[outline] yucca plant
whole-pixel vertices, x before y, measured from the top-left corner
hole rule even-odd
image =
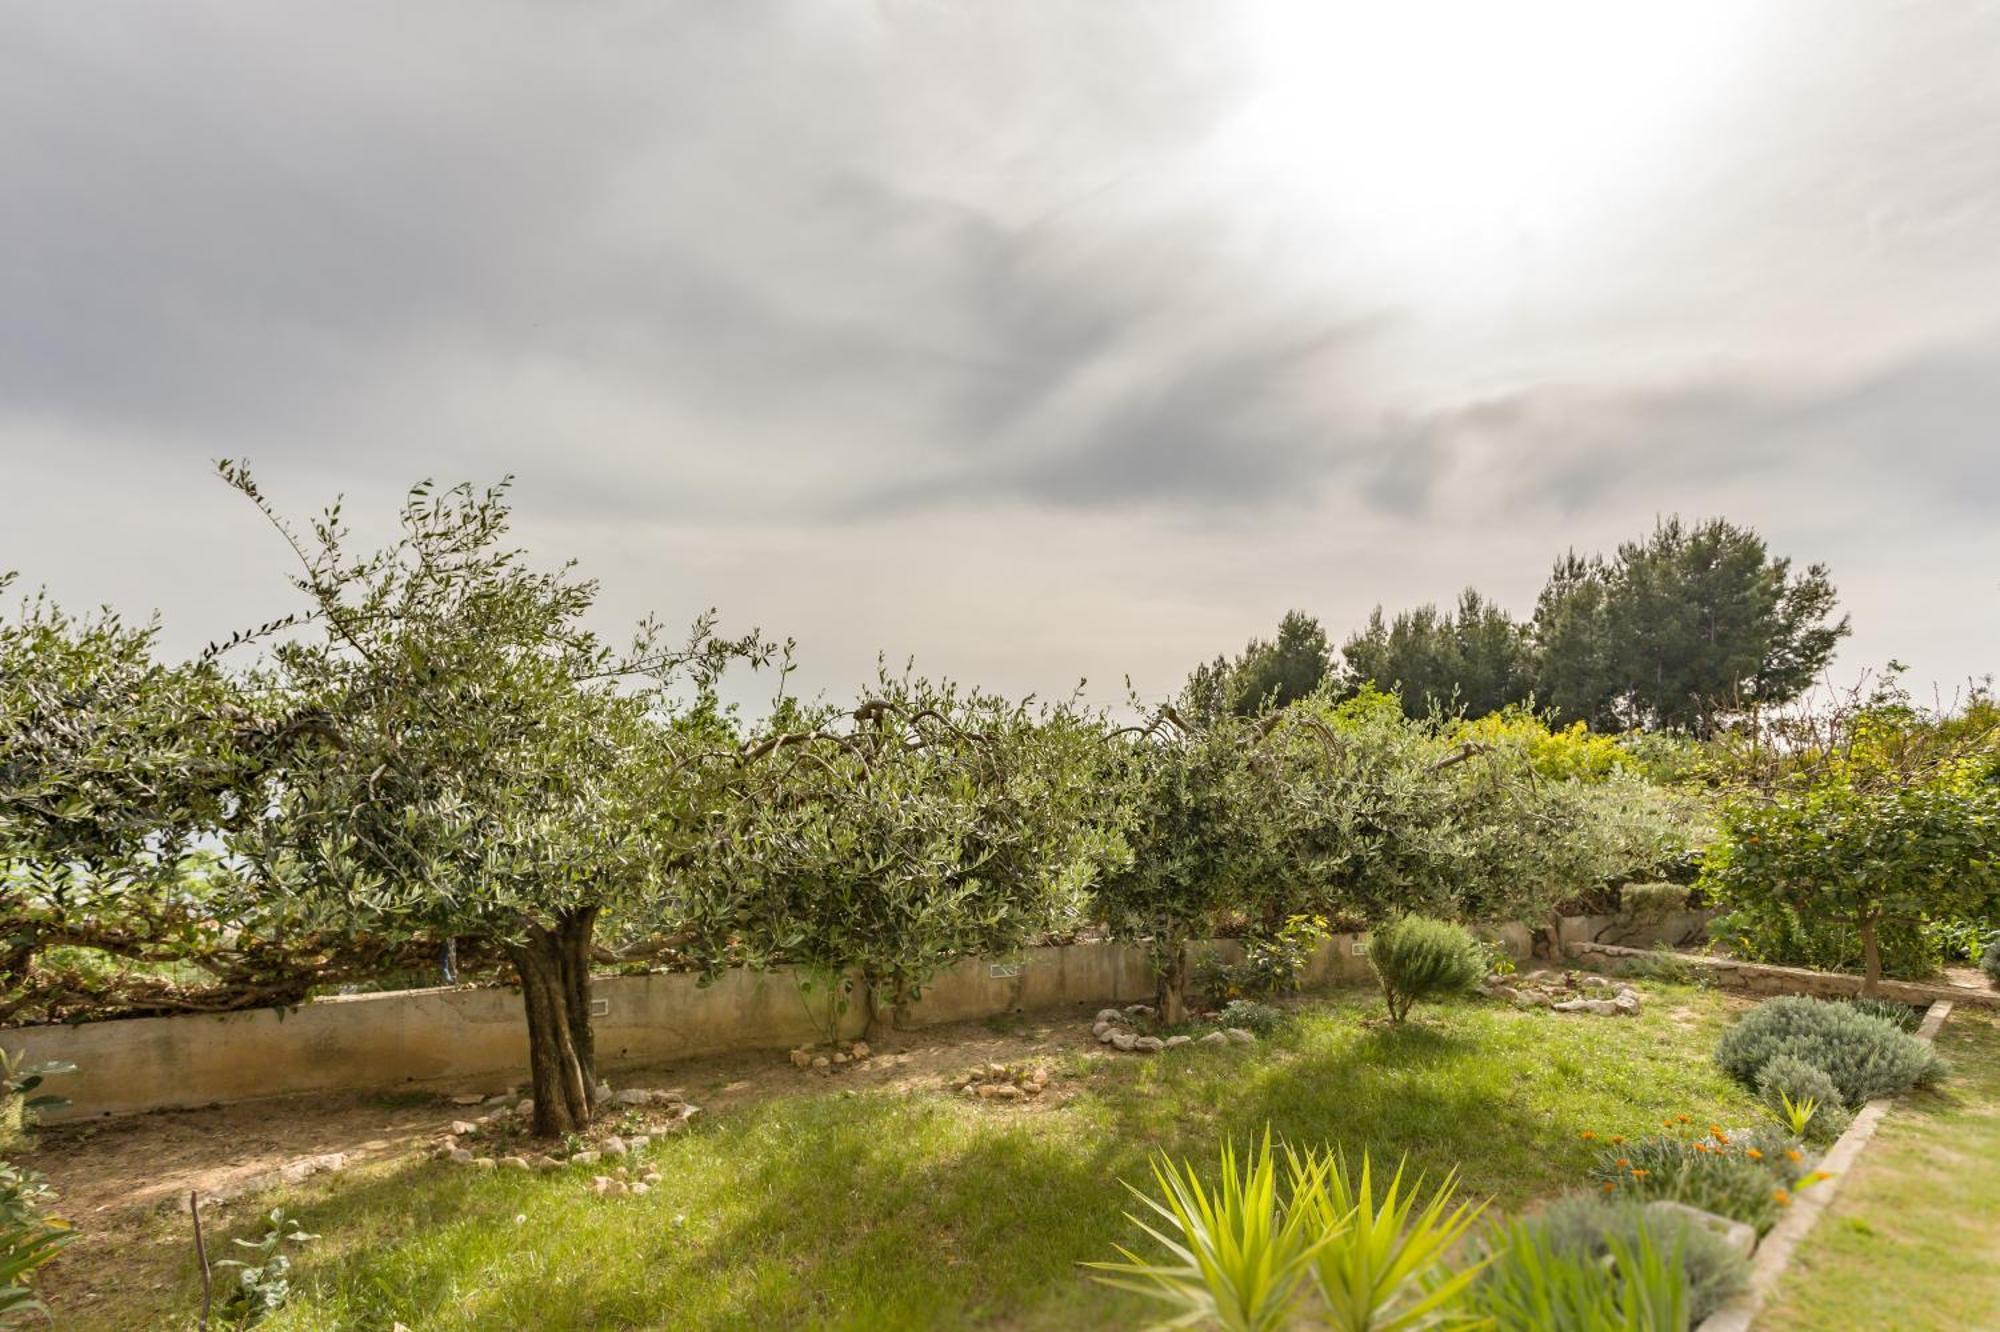
[[[1484,1263],[1447,1273],[1445,1259],[1483,1212],[1486,1204],[1453,1203],[1457,1186],[1456,1171],[1447,1175],[1420,1212],[1416,1209],[1424,1187],[1421,1176],[1406,1188],[1403,1162],[1377,1198],[1370,1159],[1363,1155],[1358,1176],[1351,1176],[1340,1156],[1288,1153],[1293,1210],[1312,1214],[1314,1230],[1326,1237],[1315,1249],[1313,1272],[1325,1306],[1324,1323],[1347,1332],[1408,1332],[1412,1329],[1458,1325],[1467,1320],[1454,1312]]]
[[[1780,1090],[1781,1119],[1794,1138],[1803,1138],[1819,1109],[1819,1102],[1813,1097],[1805,1096],[1795,1101],[1787,1094]]]
[[[1173,1261],[1154,1264],[1117,1245],[1124,1261],[1086,1264],[1111,1275],[1098,1280],[1168,1302],[1181,1312],[1167,1326],[1217,1325],[1231,1332],[1262,1332],[1286,1325],[1319,1247],[1339,1234],[1341,1227],[1326,1228],[1317,1209],[1285,1205],[1279,1197],[1277,1164],[1268,1129],[1259,1150],[1240,1166],[1233,1146],[1225,1143],[1220,1152],[1220,1182],[1213,1191],[1204,1186],[1191,1163],[1176,1164],[1163,1155],[1152,1166],[1160,1199],[1126,1186],[1163,1223],[1164,1229],[1130,1212],[1126,1217],[1167,1249]]]

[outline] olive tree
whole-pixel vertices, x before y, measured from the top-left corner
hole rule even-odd
[[[108,610],[79,617],[38,595],[0,619],[0,1021],[57,1021],[72,1018],[222,1009],[298,1001],[315,985],[390,959],[310,929],[213,852],[217,836],[243,814],[246,777],[277,737],[255,726],[240,685],[209,659],[168,663],[157,656],[157,623],[130,624]]]
[[[263,681],[267,701],[297,738],[264,773],[257,818],[232,837],[232,848],[316,918],[376,936],[453,935],[482,942],[504,953],[519,980],[526,1014],[536,1133],[554,1135],[589,1123],[597,1098],[589,994],[594,927],[607,907],[641,911],[657,899],[702,821],[705,765],[677,752],[703,737],[671,727],[677,684],[707,685],[729,662],[768,656],[760,640],[721,641],[704,615],[683,641],[669,644],[649,621],[626,652],[613,651],[583,625],[597,588],[567,567],[537,572],[509,544],[505,489],[415,487],[400,514],[400,535],[381,551],[351,555],[337,504],[301,535],[271,509],[242,465],[224,464],[223,475],[266,514],[298,554],[304,608],[279,631]]]
[[[788,708],[742,745],[731,784],[732,798],[708,841],[690,911],[711,938],[728,941],[729,957],[754,965],[794,964],[831,987],[830,1021],[848,988],[862,986],[872,1032],[887,1018],[902,1024],[909,1004],[938,971],[964,957],[1005,953],[1077,919],[1083,898],[1081,879],[1098,822],[1091,758],[1102,730],[1071,707],[1044,708],[916,679],[883,678],[876,693],[846,714]]]

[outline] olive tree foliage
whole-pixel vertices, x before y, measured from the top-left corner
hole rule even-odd
[[[129,624],[108,611],[78,617],[37,595],[0,620],[0,1023],[222,1009],[300,1001],[312,987],[395,964],[394,951],[313,930],[282,902],[259,893],[214,852],[216,838],[246,813],[238,791],[263,754],[283,738],[256,725],[238,684],[209,660],[167,664],[156,656],[157,624]]]
[[[1112,937],[1146,947],[1157,979],[1156,1005],[1164,1022],[1185,1017],[1190,945],[1207,934],[1222,911],[1255,911],[1274,843],[1266,795],[1275,767],[1250,761],[1270,730],[1268,722],[1224,712],[1196,725],[1168,706],[1145,725],[1115,733],[1105,760],[1105,784],[1119,793],[1124,806],[1120,819],[1126,854],[1109,864],[1096,892],[1097,910]]]
[[[567,567],[537,572],[508,541],[506,488],[413,488],[401,512],[399,536],[380,551],[350,554],[338,504],[300,533],[274,512],[242,465],[223,464],[223,476],[262,510],[297,553],[301,570],[292,580],[305,603],[272,644],[256,687],[295,739],[264,771],[254,819],[231,831],[230,844],[272,887],[320,922],[381,938],[460,935],[502,951],[518,976],[527,1016],[536,1133],[558,1134],[587,1124],[596,1106],[589,991],[594,927],[606,909],[665,912],[663,896],[703,828],[711,792],[706,737],[674,727],[678,687],[704,688],[733,661],[764,661],[772,650],[754,635],[734,642],[715,637],[712,615],[698,619],[684,640],[670,641],[648,621],[625,651],[614,651],[582,625],[597,588]]]
[[[1003,955],[1034,939],[1074,928],[1087,902],[1086,886],[1103,847],[1110,804],[1097,780],[1102,721],[1070,705],[1038,706],[916,678],[883,676],[876,691],[845,715],[826,709],[785,709],[744,741],[728,779],[730,800],[717,808],[689,897],[689,920],[711,940],[700,952],[754,965],[794,964],[827,989],[826,1023],[836,1027],[850,990],[859,985],[873,1031],[887,1019],[900,1023],[935,973],[964,957]]]

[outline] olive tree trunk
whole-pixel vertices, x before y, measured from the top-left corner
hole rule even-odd
[[[1185,940],[1177,940],[1157,955],[1156,962],[1157,978],[1155,1004],[1157,1021],[1163,1025],[1173,1025],[1186,1021],[1188,1013],[1186,999],[1188,969],[1187,950]]]
[[[590,949],[597,908],[558,914],[553,928],[531,923],[521,941],[509,946],[509,954],[519,976],[527,1021],[533,1104],[532,1132],[539,1137],[552,1137],[587,1128],[594,1113],[597,1084],[590,1016]]]

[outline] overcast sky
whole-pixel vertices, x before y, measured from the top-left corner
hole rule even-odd
[[[1192,665],[1305,608],[1341,637],[1373,607],[1452,598],[1468,582],[1524,614],[1559,551],[1608,548],[1671,512],[1747,522],[1800,563],[1827,562],[1854,623],[1841,672],[1898,657],[1947,688],[2000,662],[2000,5],[1857,0],[1247,5],[1146,3],[260,4],[16,4],[0,9],[0,563],[68,602],[160,611],[177,650],[289,609],[283,549],[209,462],[246,456],[278,505],[303,516],[343,492],[360,528],[377,531],[411,481],[517,478],[518,534],[603,580],[605,623],[719,607],[726,625],[797,636],[806,691],[852,692],[889,656],[1010,692],[1166,693]]]

